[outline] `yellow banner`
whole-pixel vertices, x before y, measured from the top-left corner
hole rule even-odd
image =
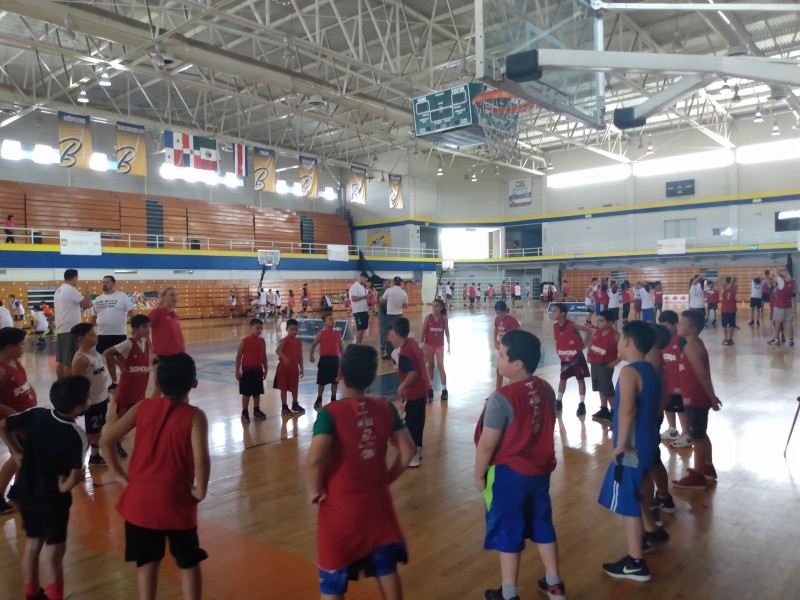
[[[253,154],[254,190],[264,192],[275,192],[277,183],[276,158],[275,150],[253,147]]]
[[[147,173],[147,156],[145,136],[145,128],[142,126],[129,124],[118,121],[116,125],[117,131],[115,153],[115,157],[117,164],[117,173],[145,177]]]
[[[60,165],[67,168],[90,169],[90,160],[93,150],[90,123],[89,117],[65,112],[58,112],[58,125]]]
[[[351,170],[350,179],[347,191],[349,201],[353,203],[362,204],[366,204],[367,178],[367,171],[365,168],[356,166],[351,166]]]
[[[389,173],[389,204],[391,209],[403,209],[404,204],[403,195],[402,177],[403,176]]]
[[[392,239],[391,228],[378,228],[376,229],[369,229],[367,233],[367,245],[371,247],[392,247]]]
[[[316,158],[305,157],[301,155],[299,157],[299,182],[301,186],[302,196],[311,199],[316,199],[319,195],[319,190],[317,162]]]

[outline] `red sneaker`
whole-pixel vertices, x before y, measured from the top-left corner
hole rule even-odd
[[[707,488],[706,479],[704,475],[696,470],[689,468],[686,476],[678,480],[673,480],[673,487],[688,489],[705,490]]]
[[[714,466],[710,464],[706,464],[703,470],[703,474],[707,480],[717,480],[717,474]]]

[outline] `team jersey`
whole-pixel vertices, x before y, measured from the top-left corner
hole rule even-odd
[[[783,282],[783,286],[777,285],[776,286],[773,292],[773,303],[775,308],[779,308],[788,309],[792,308],[792,300],[796,293],[796,282],[793,280],[787,280],[779,278],[778,282]]]
[[[320,356],[330,356],[341,357],[341,337],[338,331],[334,329],[329,330],[323,329],[320,333],[320,341],[319,345],[320,351]]]
[[[121,374],[116,393],[115,400],[118,405],[131,406],[142,400],[145,396],[150,376],[150,346],[148,341],[144,338],[144,348],[137,340],[130,339],[115,347],[120,354],[121,346],[131,345],[124,362],[126,371]]]
[[[520,325],[516,318],[508,314],[501,316],[496,316],[494,326],[497,333],[496,341],[499,343],[507,332],[512,330],[519,329]]]
[[[473,299],[476,298],[476,289],[474,286],[470,286],[469,289],[469,298]]]
[[[751,298],[761,299],[762,293],[762,287],[760,280],[757,284],[755,281],[751,281]]]
[[[102,355],[93,348],[89,352],[78,351],[75,356],[82,356],[87,360],[88,364],[84,373],[72,373],[76,375],[80,374],[86,376],[90,381],[90,388],[89,397],[92,405],[98,404],[108,399],[108,387],[110,384],[110,377],[106,368],[104,359]]]
[[[445,344],[445,329],[447,316],[442,315],[436,320],[432,314],[426,318],[423,330],[422,337],[424,344],[433,348],[443,348]]]
[[[631,296],[630,293],[629,288],[626,288],[622,291],[621,296],[621,301],[623,305],[626,304],[630,304],[631,300]]]
[[[300,363],[302,351],[302,342],[298,337],[287,336],[282,339],[283,345],[282,352],[289,360],[291,364],[287,365],[280,359],[277,369],[288,369],[297,371]]]
[[[596,364],[604,364],[612,362],[617,359],[618,355],[616,333],[612,328],[607,331],[596,330],[592,337],[587,355],[588,362]]]
[[[185,344],[179,320],[177,313],[170,311],[165,307],[158,307],[149,313],[152,327],[151,332],[153,348],[155,352],[158,356],[165,356],[185,352]]]
[[[627,439],[624,444],[629,450],[622,455],[622,465],[642,469],[648,469],[654,464],[659,444],[659,408],[662,386],[661,378],[653,365],[646,361],[639,361],[628,364],[625,368],[634,368],[642,379],[642,391],[637,395],[634,421]],[[621,446],[618,439],[620,407],[621,399],[619,381],[616,386],[613,416],[612,423],[614,448]]]
[[[663,290],[655,290],[654,293],[654,300],[656,304],[663,304]]]
[[[693,408],[712,408],[712,400],[700,382],[695,372],[684,351],[681,355],[679,361],[679,383],[682,397],[685,406]],[[702,340],[698,337],[695,341],[699,346],[701,353],[701,360],[707,372],[709,372],[709,359],[707,350]]]
[[[722,293],[721,312],[726,313],[735,313],[737,309],[736,304],[736,299],[737,287],[727,287],[723,289]]]
[[[261,370],[263,367],[264,359],[266,352],[266,346],[264,338],[248,335],[243,340],[243,349],[241,363],[242,370]]]
[[[417,342],[412,338],[407,338],[401,347],[398,354],[398,373],[401,384],[407,379],[409,373],[413,371],[416,372],[416,377],[409,387],[404,390],[404,396],[406,400],[417,400],[426,397],[427,393],[431,386],[424,360],[424,356]]]
[[[568,362],[584,349],[583,339],[575,328],[573,322],[567,319],[562,326],[557,323],[553,323],[553,328],[557,354],[561,362]]]
[[[718,288],[712,288],[707,293],[707,302],[715,304],[719,302],[720,294]]]
[[[0,404],[8,407],[19,413],[36,406],[36,395],[34,390],[28,380],[26,372],[22,364],[18,361],[14,360],[15,366],[0,360],[0,368],[5,374],[5,379],[3,384],[0,388]]]
[[[678,394],[681,392],[680,383],[679,364],[681,359],[683,346],[685,345],[685,340],[676,334],[670,340],[668,344],[662,351],[667,388],[670,394]]]

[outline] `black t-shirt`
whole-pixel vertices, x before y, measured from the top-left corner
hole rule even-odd
[[[36,509],[51,506],[71,506],[71,492],[61,493],[58,489],[58,477],[67,476],[72,470],[82,468],[87,448],[86,434],[75,422],[59,414],[54,410],[41,407],[35,407],[21,413],[7,417],[6,424],[9,431],[18,434],[24,434],[22,441],[23,451],[23,461],[18,475],[9,497],[25,506]]]

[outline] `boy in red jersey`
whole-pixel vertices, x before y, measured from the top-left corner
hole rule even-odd
[[[11,498],[19,507],[26,536],[22,567],[26,600],[64,600],[63,558],[65,554],[70,507],[72,503],[71,490],[85,480],[84,460],[87,448],[86,433],[75,423],[75,419],[90,408],[89,394],[90,382],[86,377],[79,375],[62,378],[53,384],[50,391],[50,400],[54,409],[39,407],[9,416],[0,426],[0,436],[9,448],[14,462],[20,465],[17,479],[11,491]],[[43,549],[45,557],[43,570],[50,581],[44,591],[39,586],[39,559]],[[18,434],[25,434],[24,447],[20,442]]]
[[[506,333],[513,330],[519,329],[520,325],[516,318],[510,315],[507,304],[503,301],[497,301],[494,306],[496,317],[494,323],[493,341],[495,350],[499,352],[501,341]],[[503,383],[504,377],[497,368],[496,370],[496,389],[500,389]]]
[[[477,292],[476,287],[474,281],[469,288],[468,295],[470,308],[473,308],[477,297]]]
[[[541,359],[541,346],[537,336],[522,330],[512,330],[502,338],[498,358],[498,370],[511,381],[489,396],[475,432],[475,441],[477,446],[474,476],[477,489],[483,494],[486,507],[486,531],[483,548],[499,552],[502,579],[500,588],[485,590],[485,600],[518,600],[517,587],[521,555],[527,538],[536,543],[545,569],[545,577],[538,580],[538,589],[553,600],[565,598],[565,587],[560,578],[557,546],[549,492],[550,475],[556,467],[553,432],[556,420],[553,389],[544,381],[533,375]]]
[[[655,282],[654,295],[654,313],[657,320],[660,315],[663,311],[663,286],[661,281]]]
[[[26,334],[23,330],[13,327],[5,327],[0,330],[0,423],[7,417],[24,411],[35,406],[37,402],[36,392],[28,381],[26,372],[20,360],[24,352]],[[13,512],[13,507],[5,501],[5,492],[12,479],[18,472],[18,463],[10,457],[0,469],[0,516]]]
[[[302,353],[302,341],[297,338],[299,326],[298,321],[290,318],[286,323],[286,335],[279,343],[276,350],[279,360],[272,387],[280,390],[280,394],[282,406],[282,416],[290,416],[296,413],[304,414],[305,410],[297,401],[299,382],[304,373],[304,369]],[[290,410],[287,403],[287,395],[291,391],[293,402]]]
[[[686,476],[672,482],[675,487],[691,489],[707,489],[706,479],[716,480],[717,476],[713,464],[712,445],[707,433],[709,409],[717,410],[721,409],[721,402],[715,394],[710,374],[708,353],[699,335],[704,325],[704,318],[701,312],[694,310],[687,310],[680,315],[677,333],[687,341],[679,362],[679,376],[681,392],[687,414],[690,432],[694,446],[694,468],[689,468]]]
[[[613,406],[614,396],[614,390],[613,375],[615,366],[620,362],[617,355],[617,346],[619,337],[614,328],[616,321],[614,313],[611,308],[597,314],[597,327],[592,334],[587,357],[591,367],[591,373],[592,389],[600,395],[601,406],[599,411],[591,417],[596,420],[611,422],[613,414],[609,407]]]
[[[262,335],[264,322],[257,318],[253,318],[250,322],[248,335],[242,339],[237,350],[235,362],[235,375],[239,385],[239,393],[241,394],[242,408],[241,418],[244,423],[250,423],[249,410],[249,403],[252,396],[254,409],[252,417],[256,420],[264,420],[267,416],[260,410],[260,400],[264,390],[263,381],[267,378],[268,366],[265,341]]]
[[[428,370],[428,376],[432,386],[433,380],[434,367],[437,365],[442,385],[441,401],[448,401],[447,378],[443,363],[443,358],[446,338],[448,354],[450,350],[450,336],[448,320],[444,301],[437,299],[432,303],[433,313],[426,316],[423,325],[422,339],[423,351]],[[432,387],[428,390],[428,401],[432,402],[434,396]]]
[[[353,344],[346,349],[341,360],[341,375],[342,399],[321,409],[314,424],[313,437],[306,460],[305,472],[310,501],[318,507],[317,530],[320,591],[322,598],[344,598],[350,580],[356,580],[361,572],[377,578],[383,598],[393,600],[403,597],[397,564],[408,562],[407,549],[393,504],[390,487],[406,469],[415,452],[414,444],[394,406],[380,398],[364,397],[364,391],[375,381],[378,365],[378,354],[371,346]],[[391,466],[387,468],[387,451],[390,444],[397,452]]]
[[[209,555],[200,547],[197,532],[197,505],[206,497],[210,471],[207,418],[203,411],[189,404],[189,394],[197,385],[195,363],[188,354],[179,353],[162,358],[157,374],[163,397],[146,399],[132,407],[123,417],[104,430],[101,442],[103,454],[109,457],[110,471],[124,488],[116,508],[125,521],[125,561],[136,562],[138,570],[139,598],[152,600],[156,598],[160,563],[165,553],[165,542],[169,538],[170,550],[181,572],[181,583],[184,599],[200,600],[202,596],[202,577],[199,563]],[[115,444],[136,427],[136,443],[126,475],[113,451]]]
[[[737,305],[736,301],[737,287],[737,277],[726,277],[723,287],[722,293],[721,314],[724,337],[722,345],[733,345],[733,336],[736,325],[736,317]]]
[[[338,386],[340,360],[345,348],[344,343],[339,332],[334,329],[335,321],[332,313],[328,313],[323,318],[323,328],[315,337],[311,345],[309,359],[311,363],[315,363],[315,349],[320,346],[320,357],[317,376],[318,395],[314,404],[314,409],[319,409],[322,405],[322,396],[326,385],[331,384],[331,402],[335,402]]]
[[[585,401],[586,389],[585,378],[591,376],[583,352],[583,348],[588,345],[592,334],[592,329],[588,326],[575,323],[568,319],[568,306],[562,303],[554,303],[551,314],[557,354],[561,362],[561,369],[556,406],[559,412],[563,407],[562,401],[568,379],[574,377],[578,380],[579,396],[579,406],[577,410],[577,416],[582,416],[586,414]],[[585,337],[582,339],[579,332],[583,332]]]
[[[665,415],[669,427],[660,434],[660,440],[669,441],[673,447],[679,448],[684,447],[691,447],[692,442],[680,387],[679,364],[686,341],[678,335],[677,331],[679,319],[678,314],[671,310],[663,311],[659,319],[661,324],[667,328],[672,336],[668,344],[662,353],[667,389],[671,399],[665,410]],[[680,433],[676,426],[676,416],[680,427]]]
[[[430,388],[430,381],[427,374],[423,353],[415,339],[409,337],[410,333],[410,321],[404,317],[400,317],[395,321],[389,334],[391,343],[395,347],[397,368],[400,384],[395,395],[405,401],[405,420],[410,434],[416,446],[416,453],[408,466],[417,469],[421,464],[424,426],[425,424],[427,393]]]
[[[720,299],[720,293],[714,281],[709,280],[706,295],[707,310],[705,323],[708,324],[710,319],[710,324],[715,327],[716,321],[717,310]]]

